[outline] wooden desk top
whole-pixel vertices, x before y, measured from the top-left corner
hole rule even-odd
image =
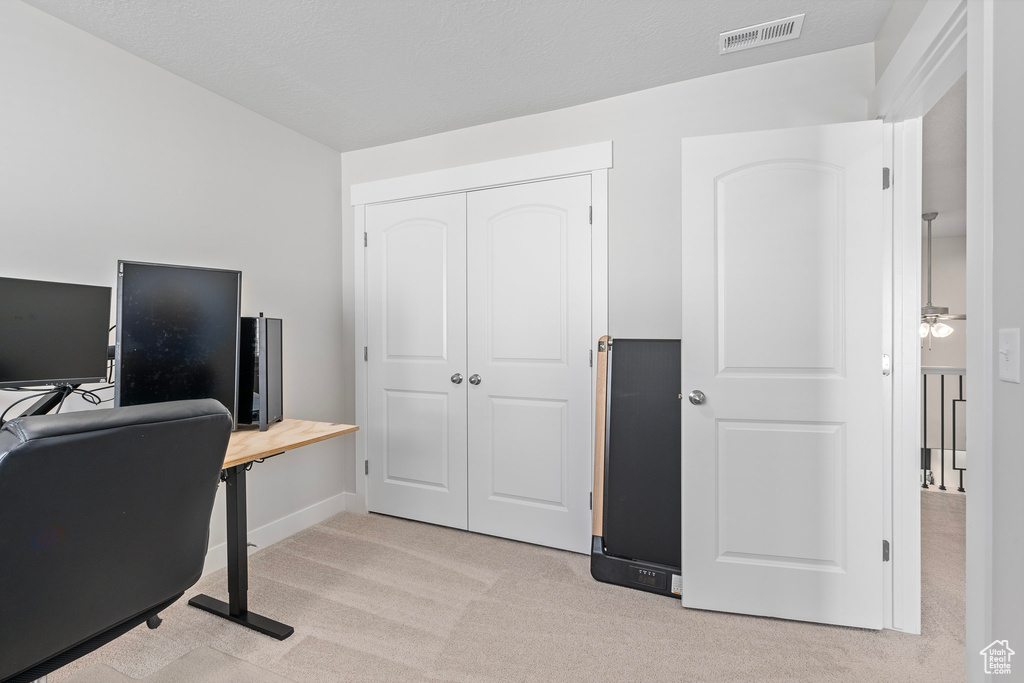
[[[233,432],[230,437],[223,467],[225,469],[306,445],[356,431],[360,428],[352,425],[292,419],[283,419],[282,421],[272,424],[267,431],[261,432],[256,429],[246,429]]]

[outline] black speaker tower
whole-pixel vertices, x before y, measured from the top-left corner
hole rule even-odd
[[[283,419],[282,358],[282,320],[277,318],[265,318],[261,312],[259,318],[241,317],[239,368],[239,424],[259,424],[259,431],[266,431],[271,423]]]

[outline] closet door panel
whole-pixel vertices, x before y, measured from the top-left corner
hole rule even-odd
[[[466,463],[466,383],[453,383],[452,376],[465,373],[466,348],[465,195],[452,195],[366,207],[367,244],[366,253],[368,332],[368,507],[372,511],[460,528],[467,528]]]
[[[590,177],[578,177],[471,192],[467,198],[468,374],[480,377],[480,384],[469,386],[469,525],[471,530],[581,552],[589,552],[590,434],[591,391],[590,386],[591,287],[589,211]]]
[[[514,209],[492,218],[486,228],[487,252],[484,256],[489,266],[487,313],[489,318],[487,360],[499,363],[551,363],[564,365],[567,323],[565,274],[567,241],[566,211],[555,207],[528,207]]]

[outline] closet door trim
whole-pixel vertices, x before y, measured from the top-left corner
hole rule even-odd
[[[579,174],[612,167],[612,142],[608,141],[598,143],[462,166],[352,185],[350,191],[350,202],[352,206],[404,200],[434,195],[468,191]]]

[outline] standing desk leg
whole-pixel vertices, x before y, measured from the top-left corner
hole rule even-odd
[[[202,594],[191,599],[188,604],[283,641],[293,633],[293,627],[248,611],[247,606],[248,575],[247,570],[247,529],[245,483],[245,465],[237,465],[226,470],[227,526],[227,563],[229,603],[224,602]]]

